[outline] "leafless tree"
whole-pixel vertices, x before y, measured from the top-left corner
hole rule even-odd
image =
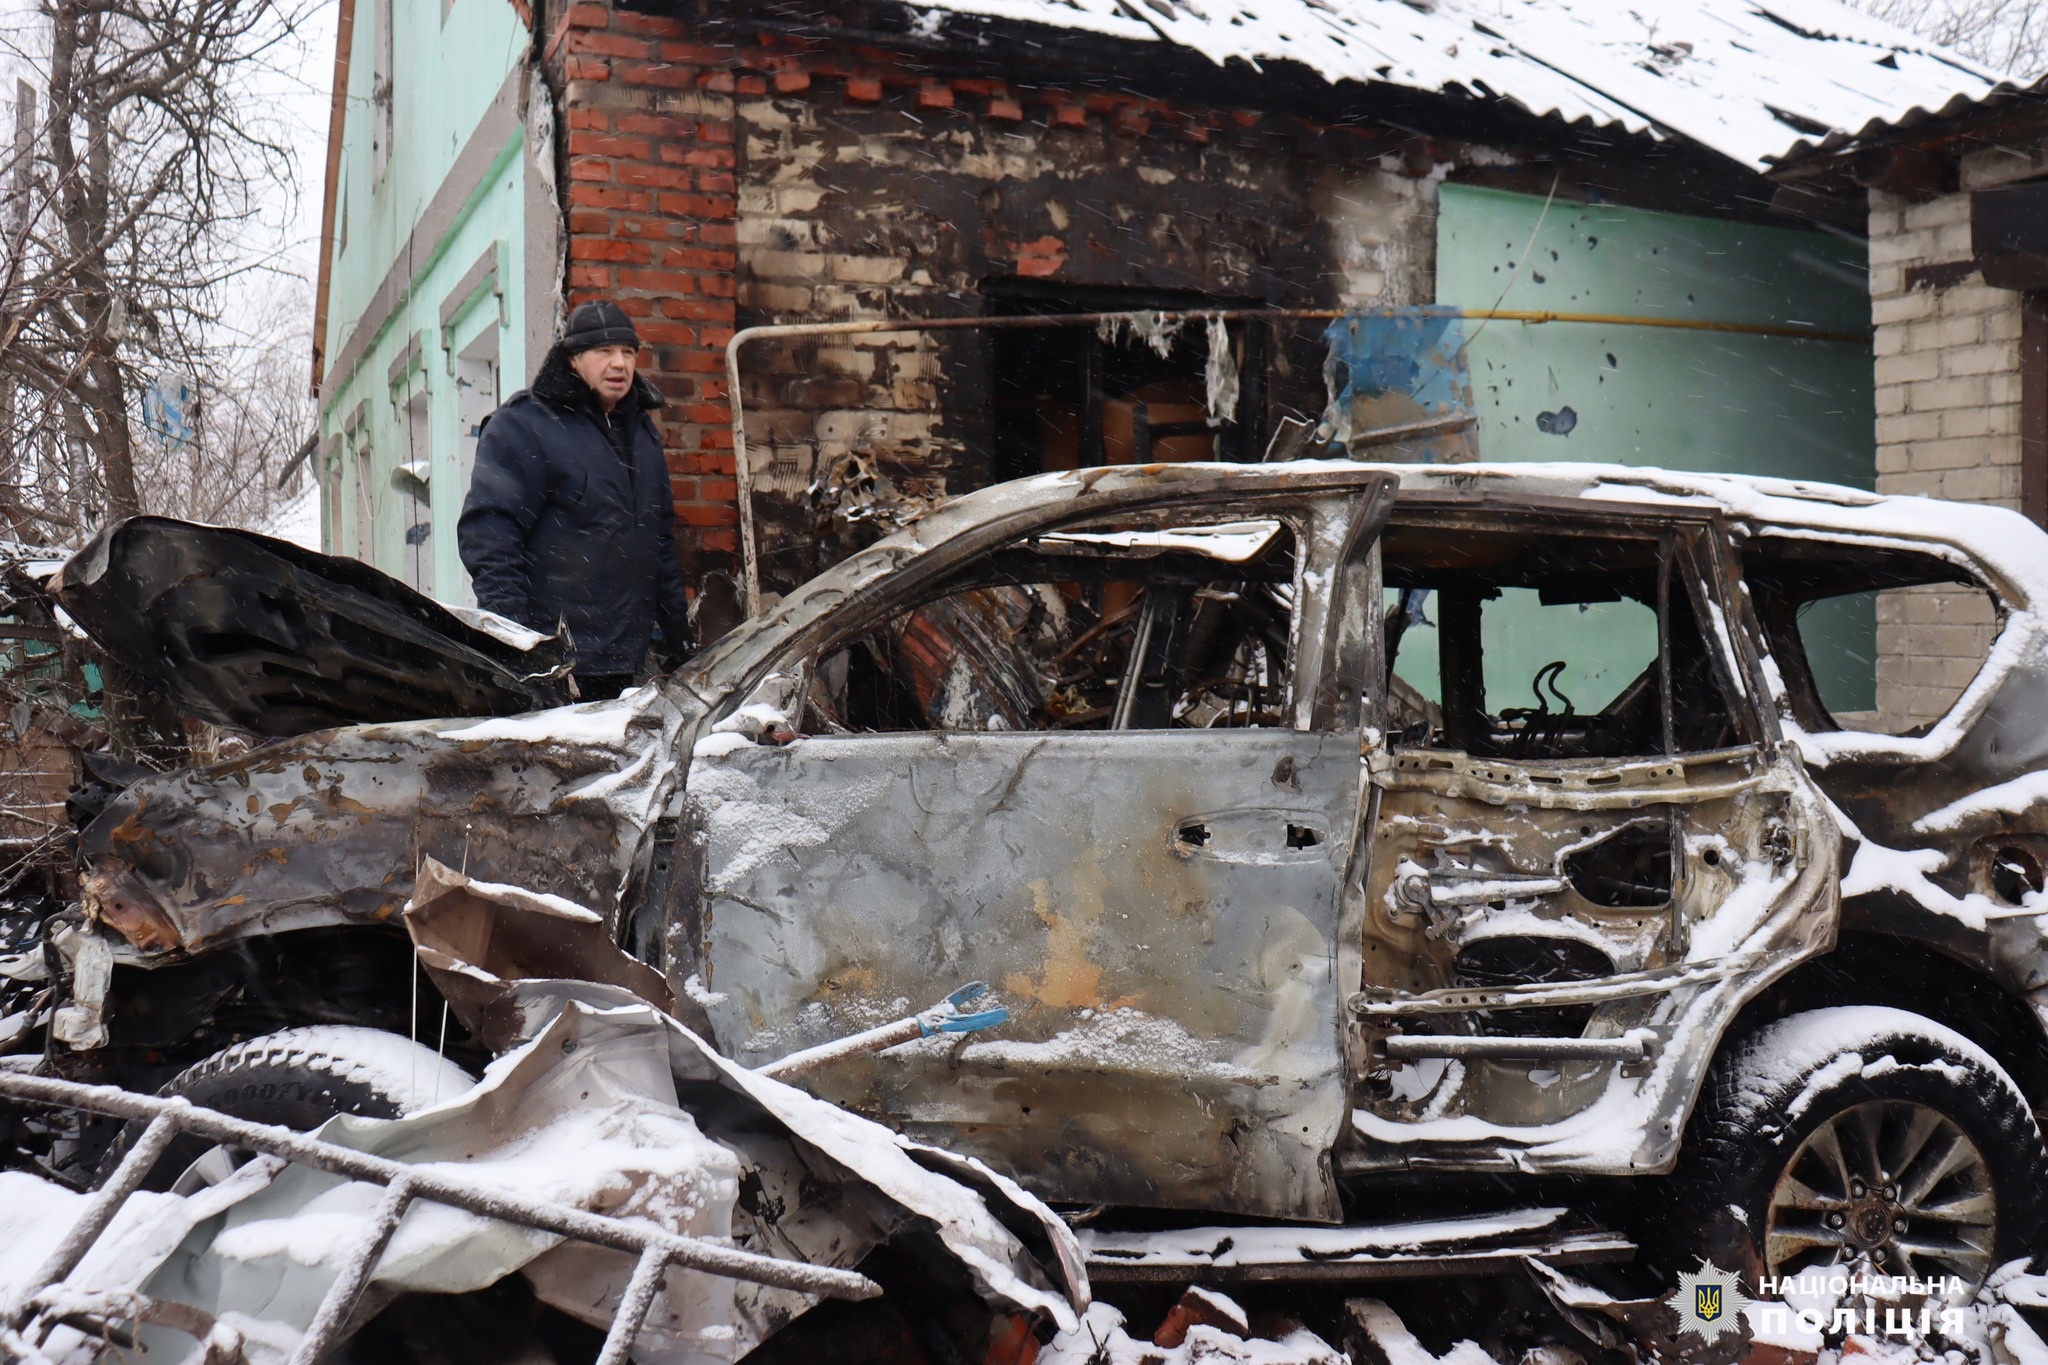
[[[316,0],[35,0],[30,23],[0,39],[18,72],[14,143],[0,167],[0,507],[0,533],[23,540],[75,539],[99,521],[147,509],[225,513],[246,507],[250,473],[212,469],[209,458],[277,439],[272,476],[298,439],[266,428],[290,413],[224,385],[221,361],[239,358],[247,374],[263,377],[265,347],[222,315],[231,286],[266,264],[250,250],[260,214],[276,210],[275,186],[294,184],[293,152],[247,95],[248,76],[287,41]]]
[[[317,411],[310,387],[311,301],[303,280],[280,280],[274,288],[244,295],[243,302],[254,309],[246,339],[215,339],[188,384],[188,431],[174,439],[146,429],[137,449],[141,510],[223,525],[264,526],[309,476],[307,462],[293,460],[316,425]],[[291,478],[281,482],[280,472],[290,468]]]
[[[2048,0],[1855,0],[1864,11],[1959,52],[2019,81],[2029,81],[2048,71]]]

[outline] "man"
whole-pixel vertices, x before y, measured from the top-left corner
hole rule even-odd
[[[574,648],[573,678],[583,699],[613,697],[639,679],[657,624],[664,652],[675,659],[686,651],[689,637],[685,586],[675,558],[672,492],[661,446],[651,415],[663,402],[649,381],[636,375],[639,339],[629,317],[612,301],[577,306],[528,390],[515,394],[485,420],[477,450],[473,480],[458,525],[459,548],[481,606],[545,633],[567,626]]]

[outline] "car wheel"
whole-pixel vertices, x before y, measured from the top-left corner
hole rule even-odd
[[[364,1027],[315,1026],[291,1029],[234,1044],[178,1074],[158,1092],[238,1118],[306,1131],[341,1113],[380,1118],[399,1117],[463,1093],[476,1084],[475,1078],[428,1048],[399,1035]],[[246,1150],[183,1135],[171,1144],[144,1183],[151,1190],[187,1193],[219,1182],[250,1158]],[[142,1133],[140,1123],[129,1125],[101,1165],[103,1179]]]
[[[1756,1031],[1716,1064],[1688,1133],[1681,1164],[1678,1252],[1703,1257],[1752,1277],[1841,1267],[1850,1274],[1955,1277],[1974,1290],[2001,1262],[2030,1253],[2048,1185],[2048,1158],[2033,1112],[2012,1079],[1991,1056],[1961,1034],[1922,1016],[1886,1007],[1825,1008],[1791,1016]]]

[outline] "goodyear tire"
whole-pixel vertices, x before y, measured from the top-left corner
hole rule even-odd
[[[1694,1255],[1740,1273],[1745,1282],[1838,1264],[1850,1273],[1960,1277],[1974,1290],[1997,1265],[2035,1251],[2048,1183],[2048,1158],[2034,1114],[2013,1080],[1990,1055],[1955,1031],[1922,1016],[1891,1008],[1856,1006],[1812,1010],[1764,1026],[1716,1063],[1691,1124],[1681,1159],[1676,1246],[1666,1240],[1666,1270],[1691,1269]]]
[[[306,1131],[341,1113],[380,1118],[398,1117],[465,1092],[476,1079],[429,1048],[382,1030],[338,1025],[289,1029],[236,1044],[182,1071],[158,1092],[238,1118]],[[144,1187],[183,1193],[218,1181],[248,1158],[246,1153],[195,1137],[179,1137],[155,1165]],[[126,1129],[101,1168],[104,1177],[140,1135],[138,1123]]]

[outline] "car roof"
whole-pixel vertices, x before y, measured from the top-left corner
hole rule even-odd
[[[771,636],[958,538],[1059,504],[1084,519],[1095,505],[1107,511],[1139,492],[1185,487],[1190,498],[1214,502],[1238,480],[1249,494],[1345,492],[1393,478],[1402,494],[1578,501],[1719,517],[1752,532],[1885,543],[1946,558],[1988,578],[2008,609],[2030,613],[2034,602],[2048,601],[2048,533],[2015,511],[1994,506],[1878,493],[1824,482],[1592,463],[1484,462],[1432,465],[1305,459],[1282,464],[1186,463],[1099,466],[1027,477],[953,497],[813,579],[778,605],[746,623],[692,661],[684,675],[708,697],[716,690],[710,674],[742,676],[769,655]]]
[[[1029,502],[1074,500],[1077,512],[1089,494],[1112,484],[1120,488],[1151,478],[1200,476],[1257,479],[1269,488],[1274,475],[1297,477],[1305,488],[1337,488],[1391,475],[1405,494],[1647,505],[1726,518],[1752,532],[1811,536],[1820,539],[1874,539],[1972,563],[1998,581],[1993,585],[2015,606],[2048,599],[2048,533],[2019,512],[1997,506],[1882,493],[1819,481],[1584,462],[1482,462],[1435,465],[1304,459],[1279,466],[1214,463],[1102,467],[1043,474],[952,498],[917,526],[916,539],[929,548],[966,527]]]

